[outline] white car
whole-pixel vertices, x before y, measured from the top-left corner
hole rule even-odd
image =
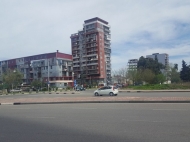
[[[112,86],[106,86],[102,87],[98,89],[95,91],[94,90],[94,95],[97,96],[104,95],[117,96],[118,92],[119,92],[117,88],[118,87]]]
[[[17,93],[15,92],[20,93],[23,91],[20,89],[13,89],[9,91],[12,93]]]

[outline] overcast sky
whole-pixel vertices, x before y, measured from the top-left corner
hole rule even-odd
[[[126,66],[129,59],[137,59],[141,56],[151,55],[153,53],[165,53],[169,54],[169,63],[178,63],[181,68],[181,61],[185,60],[188,65],[190,62],[190,0],[92,0],[14,0],[0,0],[0,60],[4,60],[9,59],[33,55],[45,53],[54,52],[57,50],[64,53],[71,54],[71,46],[70,35],[77,32],[83,28],[84,19],[85,20],[96,17],[103,19],[108,22],[111,27],[111,37],[112,59],[112,69],[115,70]]]

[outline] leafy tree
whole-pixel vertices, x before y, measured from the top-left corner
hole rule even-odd
[[[166,81],[166,77],[162,74],[159,74],[155,76],[155,81],[154,79],[155,83],[161,83],[161,84]]]
[[[43,81],[38,80],[34,80],[31,82],[31,86],[35,88],[40,88],[46,85],[44,84],[46,83],[41,82]]]
[[[186,62],[183,60],[182,61],[182,68],[180,72],[180,76],[181,80],[184,80],[182,81],[186,82],[190,81],[190,66],[187,66]]]
[[[171,83],[177,83],[181,82],[180,75],[180,73],[178,71],[178,64],[173,64],[175,65],[171,64],[170,63],[169,69],[167,75],[170,79],[171,81]]]
[[[143,81],[145,81],[145,82],[150,84],[154,83],[154,81],[155,75],[153,71],[149,69],[145,69],[144,71],[143,69],[142,76]]]
[[[143,80],[144,82],[143,77],[143,71],[144,70],[141,69],[137,70],[136,77],[136,82],[139,82],[137,83],[142,84]]]
[[[2,75],[4,84],[6,87],[4,88],[9,89],[11,89],[12,87],[12,89],[17,86],[21,84],[22,83],[23,75],[22,73],[17,70],[15,70],[7,69],[5,73]]]
[[[163,64],[159,63],[157,58],[155,58],[155,60],[151,58],[144,58],[142,55],[139,59],[138,63],[137,64],[137,69],[143,69],[141,70],[149,69],[150,70],[156,75],[161,73],[161,69],[164,69],[165,68]]]
[[[171,82],[173,83],[177,83],[181,82],[180,75],[180,73],[178,72],[172,71],[171,76]]]
[[[145,82],[149,84],[153,84],[154,83],[155,75],[152,71],[153,70],[147,69],[139,69],[137,72],[135,77],[136,81],[136,82],[140,83]]]
[[[174,68],[177,72],[178,68],[178,64],[174,64]]]

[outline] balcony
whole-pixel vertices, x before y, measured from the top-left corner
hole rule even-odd
[[[110,29],[104,28],[104,31],[110,33],[111,32]]]
[[[98,47],[96,46],[98,45],[89,45],[91,46],[86,46],[86,48]]]
[[[79,58],[79,56],[73,56],[73,59],[75,59]]]
[[[73,65],[73,67],[79,67],[81,65]]]
[[[93,70],[98,71],[98,68],[90,68],[89,70],[89,68],[86,70],[91,71],[95,71]]]
[[[72,48],[73,51],[81,50],[79,48]]]
[[[111,39],[111,35],[107,34],[104,34],[105,40],[106,40],[110,41]]]
[[[87,66],[96,65],[98,65],[98,62],[94,63],[87,63]]]
[[[87,64],[83,64],[80,66],[84,67],[82,66],[87,66]]]
[[[108,45],[111,45],[111,43],[106,41],[104,43]]]
[[[104,48],[111,49],[111,47],[107,45],[104,45]]]
[[[81,61],[78,60],[77,61],[73,61],[73,63],[77,63]]]
[[[88,72],[88,75],[99,74],[101,74],[97,71],[92,71]]]
[[[96,42],[96,39],[89,39],[91,40],[87,40],[86,43],[92,43]]]
[[[80,68],[73,68],[73,70],[74,72],[79,71],[80,71]]]
[[[95,49],[97,50],[87,50],[87,53],[93,52],[97,52],[99,50]]]
[[[94,61],[99,59],[97,58],[92,58],[87,61]]]
[[[111,67],[107,67],[106,70],[111,70]]]
[[[72,66],[73,63],[71,62],[66,65],[71,66]]]
[[[69,72],[73,72],[73,69],[67,69],[63,71]]]
[[[107,50],[105,48],[104,52],[107,53],[111,53],[111,49]]]
[[[97,56],[97,52],[96,54],[90,54],[86,55],[87,57],[96,56]]]

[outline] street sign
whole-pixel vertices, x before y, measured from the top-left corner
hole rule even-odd
[[[74,86],[76,86],[76,80],[74,80]]]

